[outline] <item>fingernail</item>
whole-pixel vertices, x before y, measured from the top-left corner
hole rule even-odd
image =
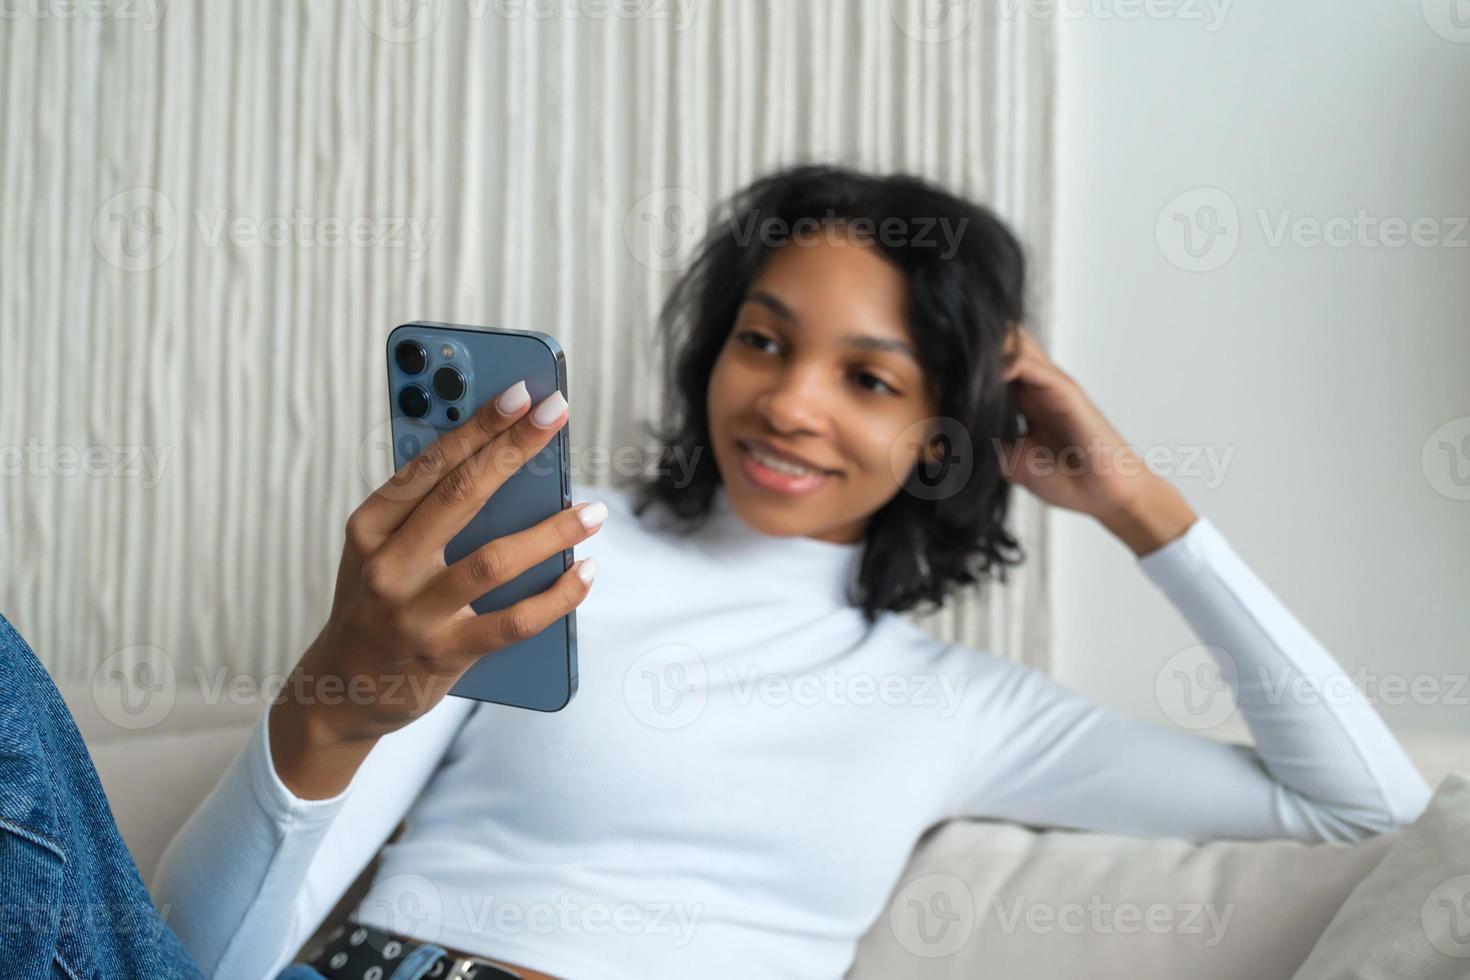
[[[567,401],[560,391],[556,391],[541,402],[532,412],[532,420],[539,427],[548,427],[558,419],[567,407]]]
[[[524,379],[508,388],[497,397],[496,406],[501,413],[507,415],[515,413],[530,401],[530,396]]]
[[[595,559],[591,558],[581,560],[577,565],[577,575],[584,584],[591,584],[596,573],[597,569],[597,563]]]
[[[603,523],[607,516],[608,510],[605,504],[601,502],[594,502],[579,507],[577,511],[578,518],[583,525],[588,528],[596,527]]]

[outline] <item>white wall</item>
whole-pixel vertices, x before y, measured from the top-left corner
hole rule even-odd
[[[1270,245],[1257,213],[1317,217],[1436,218],[1470,215],[1470,4],[1451,20],[1452,0],[1374,4],[1238,2],[1225,8],[1223,21],[1188,20],[1189,4],[1174,18],[1107,19],[1121,4],[1087,0],[1085,17],[1059,16],[1059,171],[1056,354],[1137,447],[1233,449],[1223,480],[1181,476],[1175,481],[1304,623],[1348,667],[1420,683],[1421,697],[1380,686],[1379,708],[1394,727],[1470,727],[1470,584],[1470,499],[1470,429],[1470,233],[1453,221],[1421,226],[1421,238],[1452,236],[1459,246]],[[1055,664],[1060,680],[1130,714],[1161,721],[1174,712],[1155,702],[1154,677],[1168,657],[1195,643],[1185,624],[1135,568],[1131,554],[1086,519],[1055,517]],[[1171,214],[1160,238],[1155,224],[1175,196],[1198,186],[1222,190],[1239,211],[1236,252],[1222,236],[1204,271],[1185,271]],[[1449,426],[1421,459],[1431,432]],[[1186,213],[1208,198],[1178,203]]]

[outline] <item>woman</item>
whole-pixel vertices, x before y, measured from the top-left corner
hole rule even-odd
[[[1271,697],[1341,669],[1167,481],[1143,468],[1075,382],[1051,363],[1024,328],[1025,263],[1018,242],[989,211],[914,179],[804,166],[765,177],[733,198],[663,313],[678,355],[659,472],[445,567],[442,546],[568,418],[560,394],[534,406],[516,385],[373,494],[350,518],[331,616],[241,755],[164,855],[157,886],[181,940],[210,977],[267,977],[282,969],[379,848],[383,858],[351,922],[305,957],[326,977],[449,975],[628,978],[841,975],[927,826],[956,814],[1151,836],[1358,840],[1413,820],[1429,790],[1375,712],[1362,700]],[[1003,572],[1022,556],[1003,524],[1012,482],[1052,504],[1094,516],[1132,551],[1205,642],[1226,650],[1254,750],[1127,720],[1014,663],[930,638],[897,614]],[[578,609],[581,692],[563,712],[545,715],[443,696],[475,658],[543,628]],[[495,584],[570,545],[586,556],[546,592],[499,613],[476,616],[465,604]],[[320,697],[322,679],[365,679],[365,697]],[[1070,465],[1043,465],[1069,447],[1087,447]]]

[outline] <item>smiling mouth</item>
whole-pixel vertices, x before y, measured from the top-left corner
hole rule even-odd
[[[792,477],[836,476],[838,471],[796,462],[783,455],[778,454],[763,444],[749,439],[737,438],[735,443],[752,458],[766,468],[778,473]]]

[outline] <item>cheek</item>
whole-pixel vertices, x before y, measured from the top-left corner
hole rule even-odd
[[[864,471],[875,478],[893,486],[901,486],[921,459],[928,441],[935,434],[934,415],[929,407],[906,404],[898,411],[875,411],[860,417],[854,415],[854,424],[845,428],[854,455],[862,459]]]
[[[730,415],[742,411],[745,405],[753,396],[748,372],[742,370],[737,358],[730,356],[727,347],[718,357],[713,367],[707,386],[706,409],[713,427]]]
[[[712,429],[719,429],[730,402],[729,389],[729,359],[722,353],[718,358],[713,368],[708,382],[706,394],[706,411]]]
[[[905,425],[879,416],[865,416],[854,414],[841,433],[851,457],[857,461],[864,476],[887,484],[899,482],[899,473],[906,472],[905,461],[913,455],[905,445]]]

